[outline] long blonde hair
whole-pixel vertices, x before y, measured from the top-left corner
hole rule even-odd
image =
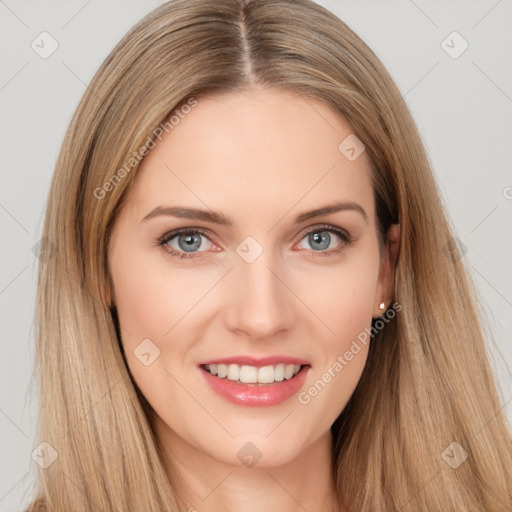
[[[178,511],[177,475],[168,475],[150,422],[148,405],[129,374],[119,340],[117,313],[108,300],[111,284],[106,256],[112,225],[137,172],[137,164],[127,163],[170,116],[193,97],[200,102],[203,94],[263,87],[287,88],[329,104],[347,120],[371,157],[377,212],[382,240],[391,224],[399,221],[401,229],[393,299],[402,305],[401,313],[372,339],[368,360],[359,383],[347,406],[333,425],[333,469],[340,502],[350,511],[512,511],[512,440],[488,360],[479,308],[463,259],[451,251],[452,236],[419,134],[397,87],[377,57],[351,29],[330,12],[309,0],[249,0],[171,0],[150,13],[127,33],[102,64],[85,93],[70,124],[56,166],[47,203],[37,291],[35,372],[41,386],[38,443],[47,441],[59,456],[47,469],[38,468],[38,493],[28,510],[69,511],[112,510],[121,511]],[[446,461],[464,449],[468,456],[458,467]]]

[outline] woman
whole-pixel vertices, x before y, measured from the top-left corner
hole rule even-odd
[[[311,1],[172,0],[149,14],[124,37],[98,71],[79,105],[64,142],[50,191],[43,235],[52,257],[39,266],[37,360],[41,383],[39,490],[30,510],[200,510],[462,511],[511,511],[512,440],[491,373],[473,291],[450,231],[420,138],[396,86],[373,52],[339,19]]]

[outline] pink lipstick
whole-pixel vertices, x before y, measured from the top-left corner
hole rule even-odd
[[[297,358],[282,356],[274,356],[262,358],[256,358],[249,356],[236,356],[228,358],[216,359],[198,365],[199,370],[212,390],[227,401],[237,404],[256,407],[278,405],[295,395],[303,385],[311,366],[308,362]]]

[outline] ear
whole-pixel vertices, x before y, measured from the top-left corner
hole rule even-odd
[[[399,248],[400,228],[400,224],[393,224],[388,230],[386,243],[382,251],[380,268],[373,312],[373,318],[377,318],[383,315],[386,310],[390,305],[392,299],[395,268]]]

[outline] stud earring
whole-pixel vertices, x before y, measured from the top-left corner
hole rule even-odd
[[[384,310],[385,309],[385,305],[383,301],[379,306],[380,311],[381,310]]]

